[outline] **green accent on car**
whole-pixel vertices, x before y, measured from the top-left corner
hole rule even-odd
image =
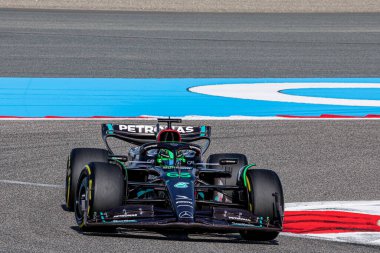
[[[246,186],[247,188],[246,174],[249,168],[254,167],[252,166],[256,166],[257,165],[253,163],[248,165],[243,169],[243,175],[242,175],[245,188]]]
[[[169,177],[175,178],[180,176],[179,175],[177,172],[176,172],[169,172],[165,174]]]
[[[205,136],[206,132],[206,126],[202,125],[201,127],[201,131],[200,135],[201,137]]]
[[[150,192],[153,192],[153,189],[146,189],[148,190],[143,190],[138,192],[137,194],[137,198],[139,198],[144,195]]]
[[[181,172],[180,174],[177,172],[169,172],[165,174],[168,175],[166,176],[173,178],[190,178],[191,176],[191,174],[187,172]]]
[[[191,176],[191,174],[187,172],[181,172],[180,175],[181,178],[190,178]]]
[[[198,192],[199,199],[200,197],[203,201],[205,198],[205,196],[203,192]]]
[[[187,182],[179,182],[175,184],[174,187],[177,188],[187,188],[189,183]]]
[[[108,134],[113,134],[114,132],[113,125],[111,124],[107,124],[108,132]]]
[[[105,222],[104,216],[103,212],[100,212],[100,217],[103,223]]]

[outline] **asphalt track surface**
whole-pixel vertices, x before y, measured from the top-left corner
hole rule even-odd
[[[219,14],[119,12],[49,11],[0,10],[0,76],[91,77],[239,77],[378,77],[380,72],[380,17],[379,13],[367,14]]]
[[[246,153],[249,160],[257,163],[259,168],[271,168],[278,172],[283,182],[286,202],[294,202],[336,200],[376,200],[380,194],[378,183],[380,176],[378,167],[379,161],[380,125],[379,121],[213,121],[204,123],[213,126],[213,142],[209,153],[222,152],[226,151]],[[62,207],[64,200],[64,190],[60,188],[11,184],[0,182],[1,216],[3,220],[0,229],[0,250],[8,252],[13,251],[74,251],[78,250],[90,252],[126,251],[133,252],[309,252],[378,252],[379,248],[349,244],[280,236],[277,241],[270,243],[253,243],[238,241],[239,236],[234,234],[226,236],[189,235],[189,240],[177,234],[160,234],[141,232],[128,232],[113,236],[84,235],[78,232],[73,213],[66,212]],[[73,147],[104,147],[100,135],[100,122],[46,121],[29,122],[2,121],[0,127],[3,144],[0,149],[1,179],[57,185],[64,185],[66,157]],[[201,124],[201,122],[191,122],[188,124]]]
[[[379,76],[380,16],[371,14],[307,15],[185,14],[115,13],[15,11],[0,11],[0,76],[141,77],[298,77],[306,76],[331,77],[354,76]],[[254,161],[262,168],[272,168],[278,172],[284,184],[286,202],[341,200],[374,200],[380,197],[379,180],[380,121],[213,121],[201,123],[213,125],[213,143],[209,153],[229,151],[246,153],[250,161]],[[78,231],[73,215],[62,208],[64,193],[62,188],[13,184],[0,182],[0,252],[39,252],[43,251],[62,252],[66,251],[103,252],[119,251],[138,252],[378,252],[380,247],[375,247],[280,236],[277,241],[269,243],[251,243],[238,240],[238,235],[190,235],[189,239],[179,234],[160,234],[130,231],[114,236],[85,235]],[[100,122],[84,121],[1,121],[0,174],[1,179],[63,186],[67,154],[73,147],[103,147],[100,136]]]

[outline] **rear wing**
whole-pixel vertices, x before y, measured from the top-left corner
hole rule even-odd
[[[168,126],[148,125],[117,124],[102,124],[102,137],[106,144],[108,149],[110,150],[107,142],[107,138],[112,137],[137,145],[141,145],[147,143],[156,141],[156,136],[158,132],[164,129],[168,128]],[[192,142],[204,139],[208,140],[210,143],[211,130],[211,126],[171,126],[171,128],[179,132],[181,135],[182,142]]]

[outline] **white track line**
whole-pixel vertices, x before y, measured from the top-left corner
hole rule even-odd
[[[0,183],[15,184],[23,185],[36,186],[42,187],[57,188],[64,188],[64,186],[62,185],[45,184],[40,183],[26,182],[21,181],[5,180],[0,180]]]
[[[380,88],[380,83],[256,83],[254,84],[226,84],[216,85],[198,86],[190,88],[189,91],[202,94],[225,97],[242,99],[266,101],[287,102],[312,104],[331,105],[354,106],[380,107],[380,100],[350,99],[342,99],[292,95],[281,93],[281,90],[308,88]]]

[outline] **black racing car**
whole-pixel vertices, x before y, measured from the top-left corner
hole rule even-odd
[[[67,162],[66,191],[66,205],[68,209],[75,212],[76,221],[82,231],[112,231],[118,228],[133,228],[154,230],[161,229],[176,229],[188,232],[215,232],[226,233],[239,232],[244,239],[265,241],[275,239],[282,229],[284,208],[284,202],[282,186],[279,178],[273,170],[255,169],[255,164],[248,164],[246,156],[242,154],[232,153],[211,154],[205,162],[202,156],[210,145],[211,126],[172,126],[172,123],[181,123],[180,119],[168,119],[158,119],[157,125],[102,124],[102,135],[107,149],[89,148],[76,148],[72,150]],[[126,155],[114,154],[108,143],[108,138],[116,138],[135,145]],[[204,142],[203,146],[194,143]],[[165,122],[165,126],[158,125]]]

